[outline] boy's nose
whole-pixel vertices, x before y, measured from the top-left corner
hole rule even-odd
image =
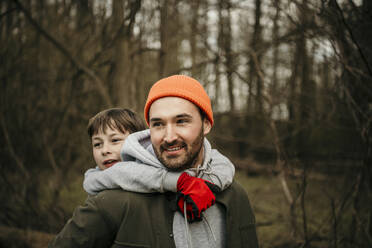
[[[102,155],[106,155],[111,153],[110,150],[110,146],[108,145],[104,145],[102,148],[101,153],[102,151]]]

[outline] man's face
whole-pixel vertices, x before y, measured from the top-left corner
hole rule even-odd
[[[108,168],[121,161],[120,152],[122,145],[129,134],[129,131],[123,133],[116,129],[112,129],[108,127],[103,131],[105,132],[100,131],[96,134],[92,136],[92,140],[93,156],[96,163],[98,167],[102,170]]]
[[[198,166],[203,160],[203,140],[205,135],[208,134],[211,128],[210,122],[205,117],[203,121],[196,105],[189,101],[178,97],[164,97],[153,102],[149,111],[151,139],[152,144],[157,157],[162,164],[171,170],[179,171]]]

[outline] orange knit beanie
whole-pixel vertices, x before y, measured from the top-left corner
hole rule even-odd
[[[203,87],[198,81],[190,77],[183,75],[174,75],[160,80],[155,83],[150,90],[145,106],[144,111],[145,120],[149,126],[149,110],[153,102],[159,98],[171,96],[183,98],[193,103],[199,107],[206,115],[212,126],[213,126],[213,113],[210,99]]]

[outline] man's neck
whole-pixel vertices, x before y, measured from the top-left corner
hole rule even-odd
[[[197,157],[194,161],[193,165],[190,167],[194,168],[197,168],[203,164],[204,158],[204,144],[203,144]]]

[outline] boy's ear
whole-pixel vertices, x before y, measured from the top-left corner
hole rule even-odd
[[[210,131],[212,126],[211,125],[210,120],[209,122],[208,118],[204,118],[203,123],[203,132],[204,136],[208,134]]]

